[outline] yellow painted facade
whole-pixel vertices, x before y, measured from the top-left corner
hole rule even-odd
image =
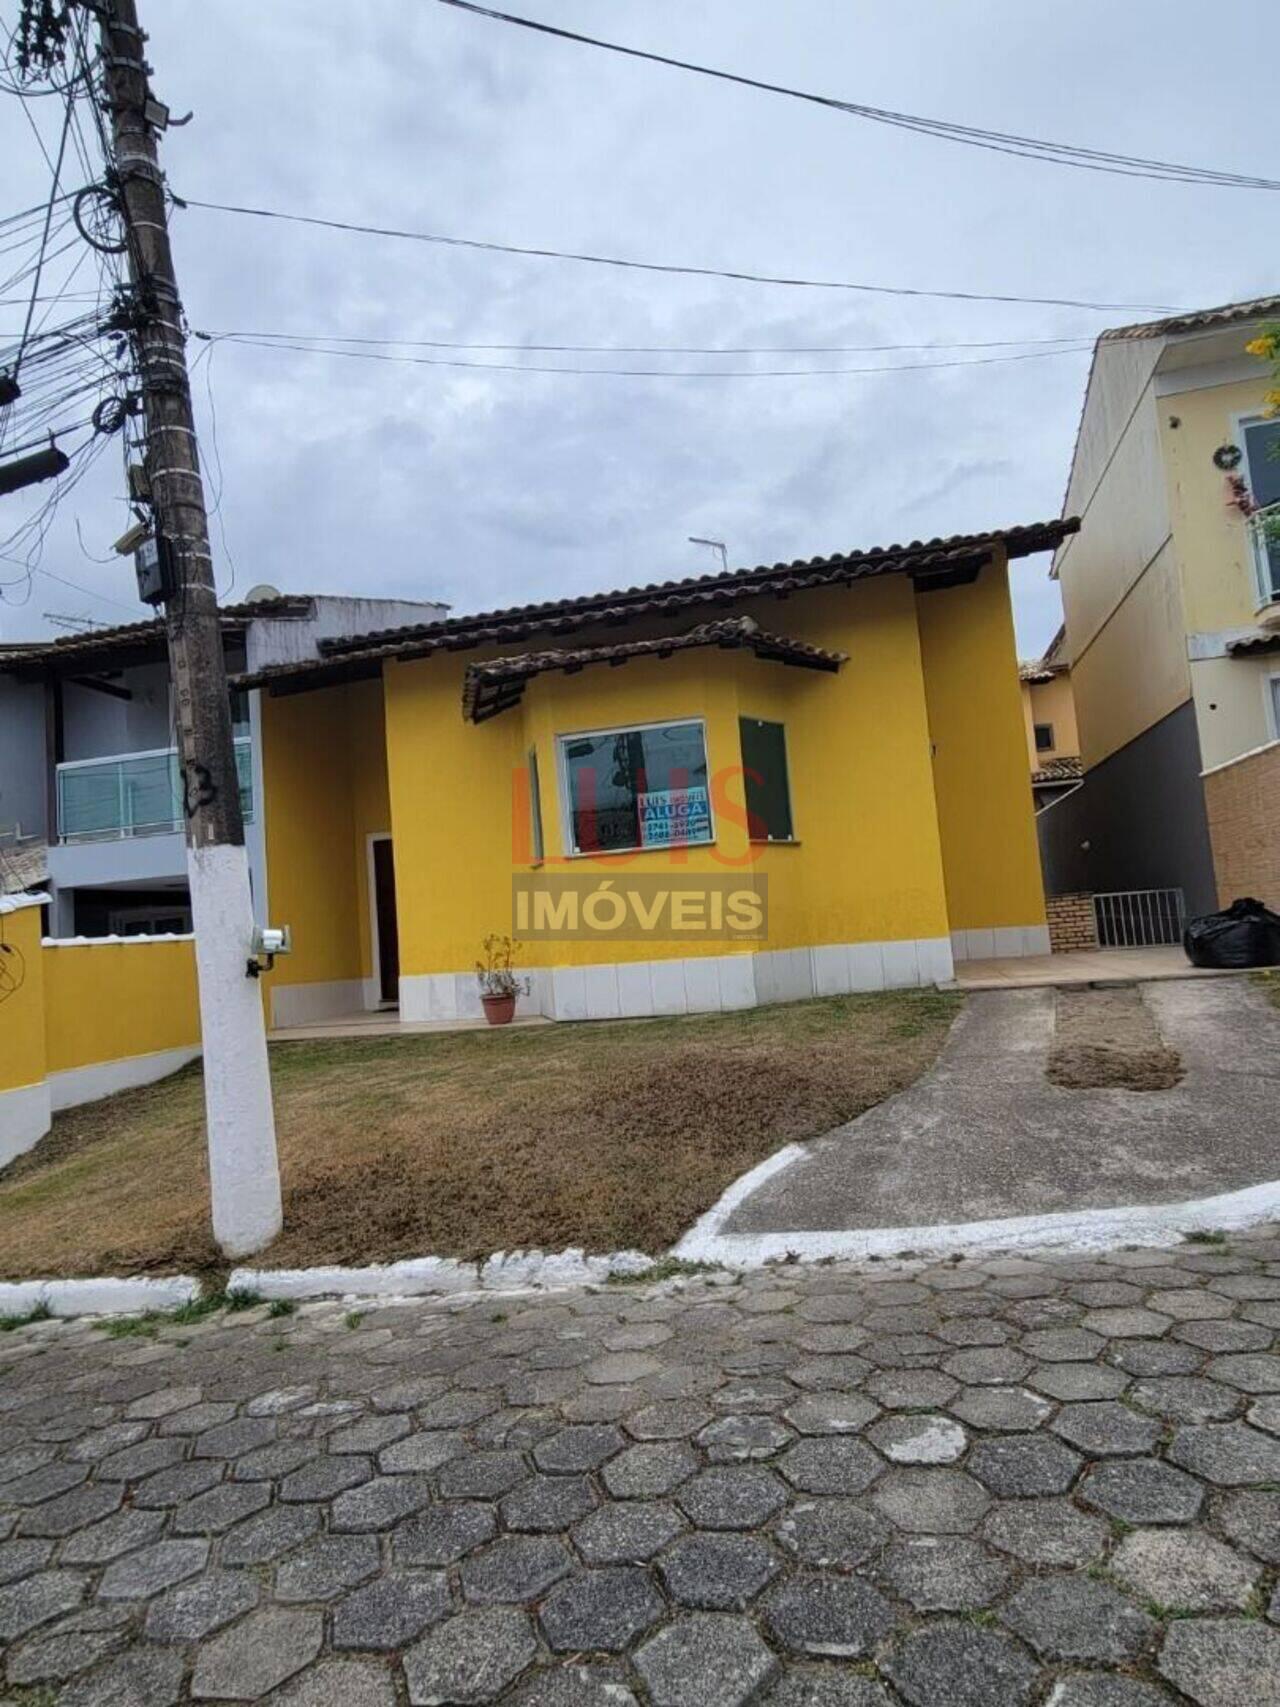
[[[1080,748],[1070,671],[1065,669],[1044,681],[1023,680],[1020,684],[1025,738],[1029,768],[1034,773],[1051,759],[1079,756]],[[1047,725],[1052,730],[1053,740],[1048,748],[1038,750],[1035,739],[1035,725]]]
[[[529,753],[537,752],[546,871],[596,874],[760,872],[769,880],[768,941],[530,940],[520,960],[530,970],[848,944],[943,939],[956,929],[1042,925],[1044,910],[1026,769],[1006,566],[1001,559],[969,586],[917,595],[906,575],[888,575],[779,600],[742,600],[719,610],[849,657],[838,673],[819,673],[712,647],[532,678],[519,705],[476,725],[461,714],[465,670],[496,652],[471,649],[382,664],[382,679],[263,698],[266,847],[271,921],[292,926],[295,947],[269,980],[278,992],[371,979],[368,835],[392,832],[401,975],[469,974],[486,934],[511,930],[513,875],[533,870],[526,812]],[[694,719],[703,721],[715,816],[712,845],[573,856],[562,818],[559,740],[575,734]],[[782,722],[785,728],[794,839],[786,844],[751,844],[743,804],[739,716]],[[687,612],[681,620],[628,623],[627,640],[684,632],[694,625]],[[618,628],[575,629],[574,647],[617,642]]]
[[[1045,913],[1040,865],[1028,787],[1013,628],[1005,565],[991,564],[973,585],[918,595],[917,600],[950,931],[1044,922]]]
[[[71,941],[45,947],[43,952],[48,1073],[54,1073],[100,1063],[198,1045],[200,1032],[193,945],[189,939],[138,938],[123,940]]]
[[[44,958],[41,947],[41,906],[28,904],[0,914],[0,987],[11,991],[0,1004],[0,1092],[41,1084],[46,1077]]]

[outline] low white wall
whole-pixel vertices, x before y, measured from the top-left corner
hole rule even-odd
[[[48,1075],[47,1087],[52,1111],[57,1111],[86,1103],[165,1078],[199,1056],[202,1050],[197,1044],[59,1071]]]
[[[0,1168],[6,1166],[18,1156],[31,1149],[49,1131],[51,1116],[51,1100],[49,1084],[45,1082],[0,1091]]]
[[[943,937],[875,943],[835,944],[781,951],[540,969],[528,973],[532,991],[520,999],[519,1011],[561,1020],[609,1019],[726,1011],[813,997],[945,984],[954,978],[951,942]],[[475,974],[459,972],[400,977],[400,1019],[415,1022],[480,1018],[482,1012]]]
[[[350,1015],[367,1008],[364,979],[355,979],[274,986],[270,992],[272,1027],[279,1028],[306,1024]]]

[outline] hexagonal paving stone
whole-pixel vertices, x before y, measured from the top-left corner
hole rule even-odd
[[[654,1498],[670,1492],[688,1479],[698,1469],[698,1459],[692,1448],[683,1441],[635,1444],[607,1462],[601,1473],[606,1488],[616,1498]]]
[[[533,1452],[534,1462],[541,1471],[559,1474],[573,1474],[596,1470],[625,1447],[626,1441],[620,1429],[614,1424],[583,1424],[564,1427],[537,1444]]]
[[[769,1414],[741,1415],[729,1414],[709,1423],[697,1436],[697,1441],[712,1463],[738,1463],[771,1458],[795,1438],[792,1431]]]
[[[1280,1436],[1280,1396],[1259,1398],[1249,1408],[1246,1419],[1252,1426]]]
[[[1039,1671],[1020,1646],[1002,1633],[965,1623],[940,1622],[917,1629],[899,1641],[881,1666],[909,1707],[990,1707],[1025,1707],[1030,1701]]]
[[[883,1686],[865,1676],[853,1675],[837,1663],[791,1666],[764,1698],[768,1707],[890,1707],[889,1698]]]
[[[634,1438],[643,1442],[673,1440],[691,1436],[712,1419],[712,1412],[698,1401],[677,1399],[646,1405],[624,1418],[623,1427]]]
[[[536,1476],[502,1499],[499,1508],[503,1522],[509,1530],[548,1533],[566,1529],[596,1506],[596,1496],[587,1476]]]
[[[1097,1309],[1087,1312],[1081,1322],[1082,1329],[1103,1335],[1106,1339],[1129,1338],[1157,1338],[1166,1332],[1173,1324],[1171,1317],[1144,1308]]]
[[[1234,1543],[1268,1564],[1280,1566],[1280,1494],[1271,1491],[1245,1490],[1221,1496],[1214,1501],[1214,1515],[1224,1534]]]
[[[895,1627],[896,1616],[890,1603],[869,1584],[857,1578],[800,1571],[771,1591],[762,1604],[763,1619],[777,1641],[792,1651],[817,1656],[853,1659],[866,1654]]]
[[[1113,1664],[1136,1658],[1156,1635],[1158,1624],[1109,1586],[1082,1576],[1060,1576],[1027,1582],[1003,1608],[1000,1617],[1044,1659],[1087,1661]]]
[[[1040,1435],[1021,1435],[982,1441],[972,1450],[967,1469],[994,1494],[1002,1498],[1021,1498],[1065,1493],[1070,1489],[1083,1463],[1080,1456],[1050,1436]]]
[[[976,1387],[963,1389],[949,1406],[951,1412],[972,1427],[986,1430],[1012,1432],[1029,1432],[1039,1427],[1052,1413],[1053,1407],[1045,1398],[1025,1388]]]
[[[58,1697],[59,1707],[171,1707],[178,1699],[182,1686],[184,1663],[180,1655],[160,1648],[137,1648],[116,1657],[99,1670],[68,1685]]]
[[[1174,1329],[1172,1337],[1187,1346],[1218,1354],[1244,1353],[1268,1350],[1272,1337],[1264,1326],[1238,1320],[1206,1321],[1183,1323]]]
[[[41,1569],[47,1562],[53,1552],[53,1541],[41,1539],[29,1539],[0,1543],[0,1586],[29,1575]]]
[[[959,1381],[937,1369],[880,1370],[866,1382],[867,1392],[885,1409],[922,1409],[945,1406],[960,1390]]]
[[[373,1472],[369,1459],[353,1456],[318,1457],[285,1477],[279,1488],[279,1499],[291,1503],[305,1503],[327,1501],[347,1490],[368,1480]]]
[[[778,1467],[785,1478],[794,1486],[808,1493],[835,1495],[859,1494],[869,1487],[884,1470],[883,1461],[860,1439],[827,1436],[805,1438],[786,1451],[779,1461]]]
[[[947,1468],[933,1469],[902,1468],[890,1470],[873,1488],[869,1497],[874,1505],[897,1527],[909,1533],[962,1533],[973,1529],[989,1503],[986,1490],[964,1472]]]
[[[1047,1703],[1047,1707],[1172,1707],[1173,1699],[1165,1690],[1156,1685],[1129,1677],[1091,1673],[1081,1673],[1061,1678],[1055,1685]]]
[[[68,1612],[79,1605],[87,1589],[87,1579],[81,1574],[62,1570],[35,1573],[0,1590],[0,1642],[9,1643],[60,1613]]]
[[[259,1585],[252,1575],[239,1571],[213,1570],[162,1595],[150,1604],[144,1626],[147,1637],[154,1641],[173,1642],[199,1641],[256,1606],[259,1598]]]
[[[522,1683],[510,1697],[513,1707],[637,1707],[636,1696],[623,1680],[623,1670],[619,1663],[595,1661],[589,1664],[561,1662],[553,1667],[536,1672]]]
[[[209,1553],[209,1541],[193,1539],[161,1541],[118,1559],[107,1568],[97,1590],[99,1598],[107,1600],[146,1599],[195,1575],[204,1569]]]
[[[556,1586],[545,1598],[538,1617],[549,1646],[557,1652],[601,1651],[616,1652],[628,1646],[633,1639],[657,1622],[664,1613],[663,1603],[644,1569],[632,1566],[616,1566],[579,1572]]]
[[[1085,1363],[1040,1364],[1029,1375],[1028,1384],[1037,1391],[1064,1402],[1085,1402],[1115,1398],[1124,1392],[1130,1383],[1126,1373],[1107,1364]]]
[[[10,1691],[17,1690],[15,1702],[27,1699],[18,1686],[61,1683],[98,1662],[124,1645],[128,1638],[131,1612],[125,1607],[86,1606],[44,1626],[7,1652],[6,1670]]]
[[[1013,1572],[1007,1563],[974,1540],[955,1537],[920,1536],[901,1539],[888,1549],[878,1566],[881,1579],[899,1597],[921,1612],[968,1612],[987,1607],[1001,1596],[1012,1580]]]
[[[950,1464],[962,1457],[968,1446],[968,1435],[954,1419],[938,1414],[889,1415],[868,1429],[866,1439],[894,1464]]]
[[[490,1546],[466,1559],[460,1569],[464,1597],[470,1602],[482,1604],[531,1601],[538,1598],[554,1583],[569,1572],[573,1561],[561,1542],[548,1538],[528,1536],[501,1537]]]
[[[441,1467],[438,1474],[438,1485],[443,1498],[496,1498],[508,1492],[531,1474],[522,1454],[514,1450],[488,1449],[453,1458]]]
[[[34,1506],[44,1501],[49,1501],[86,1481],[89,1471],[88,1466],[68,1463],[50,1463],[4,1483],[4,1499],[9,1505]],[[113,1460],[108,1460],[99,1469],[99,1477],[107,1480],[107,1467]],[[178,1445],[179,1456],[183,1449]]]
[[[1109,1363],[1135,1377],[1141,1379],[1196,1373],[1203,1361],[1203,1353],[1191,1346],[1168,1340],[1134,1340],[1115,1343],[1108,1355]]]
[[[407,1574],[393,1571],[355,1590],[333,1608],[332,1643],[335,1648],[385,1651],[400,1650],[450,1609],[449,1583],[444,1572]]]
[[[190,1692],[195,1699],[259,1699],[310,1664],[320,1650],[324,1623],[318,1612],[269,1608],[254,1613],[197,1650]]]
[[[1145,1412],[1179,1422],[1196,1423],[1225,1420],[1237,1414],[1243,1406],[1243,1397],[1235,1390],[1197,1376],[1154,1377],[1134,1385],[1130,1395],[1133,1404]]]
[[[288,1685],[272,1699],[282,1707],[395,1707],[396,1698],[395,1689],[390,1673],[378,1662],[326,1659]]]
[[[1137,1415],[1125,1405],[1108,1401],[1064,1405],[1051,1425],[1054,1432],[1091,1457],[1135,1455],[1150,1451],[1160,1439],[1161,1427],[1150,1419]]]
[[[602,1507],[578,1523],[572,1532],[574,1542],[585,1563],[592,1564],[642,1563],[654,1556],[684,1527],[681,1517],[671,1506],[660,1503],[635,1502]]]
[[[853,1569],[874,1555],[890,1538],[890,1527],[879,1514],[853,1499],[823,1499],[803,1500],[790,1506],[776,1524],[775,1535],[783,1547],[807,1564],[826,1568]]]
[[[1006,1385],[1019,1383],[1033,1368],[1033,1359],[1014,1347],[976,1348],[954,1352],[943,1360],[942,1369],[961,1383],[974,1385]]]
[[[239,1525],[224,1537],[220,1549],[221,1563],[229,1565],[249,1565],[265,1563],[287,1552],[315,1533],[320,1527],[319,1509],[314,1506],[273,1506]]]
[[[1157,1662],[1160,1673],[1199,1707],[1259,1707],[1280,1676],[1280,1631],[1257,1621],[1234,1619],[1199,1619],[1174,1622],[1165,1638]]]
[[[283,1603],[324,1601],[366,1580],[380,1568],[381,1556],[378,1537],[366,1535],[317,1536],[281,1563],[275,1572],[275,1598]]]
[[[785,1408],[782,1413],[783,1420],[799,1433],[806,1435],[858,1433],[879,1415],[879,1407],[859,1394],[820,1393],[807,1395]]]
[[[1080,1484],[1078,1495],[1086,1503],[1130,1524],[1191,1523],[1197,1518],[1205,1496],[1204,1488],[1191,1477],[1167,1464],[1154,1460],[1104,1462],[1087,1473]]]
[[[1280,1394],[1280,1357],[1255,1353],[1251,1354],[1230,1354],[1214,1358],[1205,1367],[1204,1374],[1209,1378],[1250,1394]]]
[[[679,1540],[660,1559],[658,1568],[670,1598],[679,1605],[700,1610],[743,1611],[780,1570],[781,1562],[771,1547],[756,1537],[726,1533],[698,1533]]]
[[[717,1466],[702,1472],[679,1488],[675,1498],[686,1516],[700,1529],[739,1530],[759,1527],[785,1503],[786,1495],[783,1485],[772,1471],[762,1466]]]
[[[1230,1612],[1246,1607],[1259,1573],[1257,1565],[1201,1530],[1138,1529],[1125,1537],[1109,1563],[1112,1575],[1124,1586],[1148,1602],[1179,1612]]]
[[[180,1535],[206,1535],[222,1533],[237,1523],[263,1509],[269,1502],[269,1488],[261,1482],[221,1484],[178,1507],[173,1520],[173,1532]]]
[[[494,1607],[484,1611],[468,1611],[445,1620],[405,1653],[403,1664],[412,1707],[436,1707],[452,1703],[464,1707],[495,1700],[535,1658],[537,1645],[529,1619],[514,1608]]]
[[[1066,1499],[1041,1499],[1006,1502],[993,1507],[983,1522],[982,1533],[991,1544],[1030,1565],[1081,1567],[1103,1555],[1109,1535],[1108,1526],[1100,1519],[1080,1511]]]
[[[744,1707],[776,1671],[779,1664],[747,1619],[728,1615],[696,1614],[671,1622],[640,1647],[634,1661],[655,1707],[687,1707],[694,1701],[701,1707]]]
[[[1251,1486],[1280,1481],[1280,1441],[1241,1422],[1183,1427],[1178,1431],[1168,1449],[1170,1461],[1219,1486]]]
[[[1091,1362],[1103,1352],[1107,1341],[1100,1335],[1088,1332],[1078,1326],[1035,1330],[1023,1335],[1022,1346],[1037,1359],[1046,1362]]]

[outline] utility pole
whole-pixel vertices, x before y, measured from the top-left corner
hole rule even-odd
[[[250,1255],[270,1243],[282,1228],[281,1194],[260,984],[247,974],[254,927],[225,662],[186,360],[183,318],[168,232],[166,201],[154,127],[146,114],[150,91],[135,0],[97,0],[114,174],[128,245],[128,260],[137,306],[135,338],[147,436],[146,466],[161,562],[167,569],[165,617],[186,818],[187,855],[199,990],[213,1230],[216,1241],[228,1256]]]

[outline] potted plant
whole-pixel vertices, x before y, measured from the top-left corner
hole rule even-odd
[[[514,946],[510,937],[492,933],[483,940],[484,957],[475,963],[485,1017],[490,1025],[509,1024],[513,1018],[518,995],[529,993],[530,979],[519,977],[513,970]]]

